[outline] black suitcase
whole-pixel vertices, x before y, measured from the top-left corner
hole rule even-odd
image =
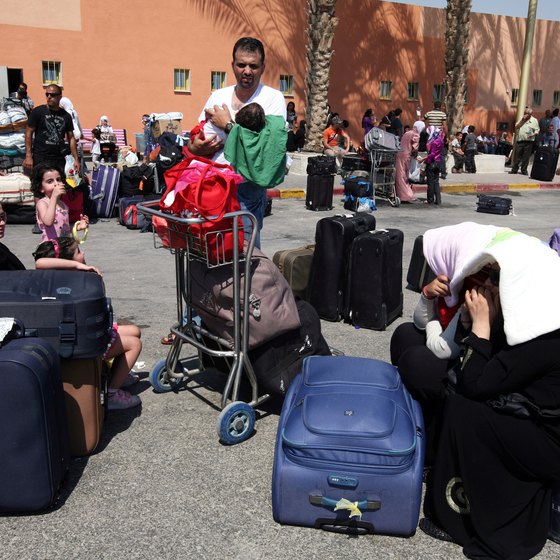
[[[14,317],[23,329],[22,336],[45,338],[58,352],[61,357],[88,358],[102,355],[106,349],[112,324],[112,310],[110,301],[105,295],[105,290],[102,278],[94,272],[53,270],[25,270],[19,271],[0,272],[0,317]]]
[[[343,156],[341,168],[345,171],[349,172],[356,171],[368,171],[370,168],[370,162],[363,158],[357,154],[348,154],[350,155]]]
[[[433,280],[436,276],[429,266],[424,256],[423,249],[423,236],[421,235],[416,237],[414,242],[413,249],[406,277],[408,288],[416,292],[420,293],[424,287]]]
[[[3,204],[3,209],[6,213],[8,217],[7,221],[11,224],[24,224],[31,225],[36,223],[36,213],[35,204]]]
[[[317,211],[333,209],[333,199],[334,177],[333,175],[308,175],[307,179],[306,202],[307,209]]]
[[[336,174],[336,158],[333,156],[327,156],[321,155],[321,156],[308,157],[307,170],[307,175],[332,175]]]
[[[0,410],[0,513],[34,512],[53,506],[57,497],[70,463],[65,403],[58,354],[47,341],[37,338],[25,338],[10,341],[0,349],[0,392],[2,399]]]
[[[392,321],[403,315],[402,271],[403,235],[402,231],[395,229],[365,232],[354,239],[351,247],[345,296],[345,320],[356,326],[383,331]]]
[[[553,180],[556,170],[558,159],[558,152],[550,146],[538,146],[535,154],[530,176],[532,179],[549,182]]]
[[[477,195],[478,200],[477,205],[477,212],[482,213],[486,213],[498,215],[507,215],[513,212],[513,206],[511,198],[497,196],[485,195]]]
[[[316,311],[308,302],[298,299],[297,304],[301,324],[300,328],[285,333],[249,351],[249,358],[258,382],[260,394],[268,394],[284,396],[294,377],[301,372],[303,360],[306,356],[318,355],[331,355],[330,349],[321,332],[321,323]],[[213,357],[206,353],[202,353],[202,364],[207,368],[212,367],[226,373],[230,370],[228,363],[222,358]],[[205,344],[210,348],[218,349],[217,344],[204,336]]]
[[[316,228],[316,245],[311,268],[308,292],[308,300],[317,311],[321,318],[331,321],[338,321],[343,317],[344,307],[344,288],[347,272],[348,258],[352,242],[359,235],[367,231],[374,230],[376,222],[374,215],[364,213],[360,213],[352,216],[338,215],[324,218],[318,221]]]

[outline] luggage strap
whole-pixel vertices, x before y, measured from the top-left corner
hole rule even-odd
[[[63,303],[62,308],[62,321],[59,326],[59,339],[60,343],[59,350],[59,355],[64,358],[68,358],[72,356],[77,337],[77,330],[74,311],[75,310],[75,306],[73,302]]]

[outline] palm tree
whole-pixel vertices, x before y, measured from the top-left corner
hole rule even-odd
[[[446,47],[445,54],[445,65],[446,73],[444,83],[448,131],[453,134],[457,127],[463,127],[463,114],[467,81],[468,50],[470,27],[470,15],[472,0],[447,0],[445,43]]]
[[[306,111],[307,128],[305,150],[320,151],[322,144],[322,135],[327,117],[327,108],[330,66],[333,53],[332,46],[336,27],[339,21],[335,14],[336,0],[308,0],[307,53],[307,72],[305,81],[307,102]]]

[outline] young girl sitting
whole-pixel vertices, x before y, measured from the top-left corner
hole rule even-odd
[[[132,369],[139,356],[142,349],[141,330],[134,324],[120,325],[114,323],[112,329],[110,339],[106,350],[103,356],[104,360],[113,358],[112,373],[108,390],[108,408],[112,410],[132,408],[141,404],[140,398],[122,389],[138,382],[139,378]],[[61,237],[40,243],[34,254],[37,269],[58,269],[92,271],[100,274],[99,269],[86,265],[84,254],[80,250],[78,243],[72,237]]]
[[[36,216],[37,224],[42,233],[42,242],[59,237],[72,236],[67,205],[59,199],[66,191],[64,173],[55,165],[47,163],[37,165],[33,170],[31,185],[33,193],[36,198]],[[80,219],[74,226],[76,231],[85,230],[89,225],[89,218],[85,215],[80,215]]]

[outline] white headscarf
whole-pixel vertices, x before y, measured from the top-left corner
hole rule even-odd
[[[103,115],[100,117],[99,126],[110,126],[110,123],[108,117],[105,115]],[[104,120],[108,122],[105,125],[103,122]]]
[[[437,138],[441,135],[441,129],[436,126],[432,125],[427,128],[428,137],[429,135],[428,141],[431,141]]]
[[[420,120],[414,122],[413,127],[417,132],[419,134],[421,134],[425,127],[425,125],[424,121]]]

